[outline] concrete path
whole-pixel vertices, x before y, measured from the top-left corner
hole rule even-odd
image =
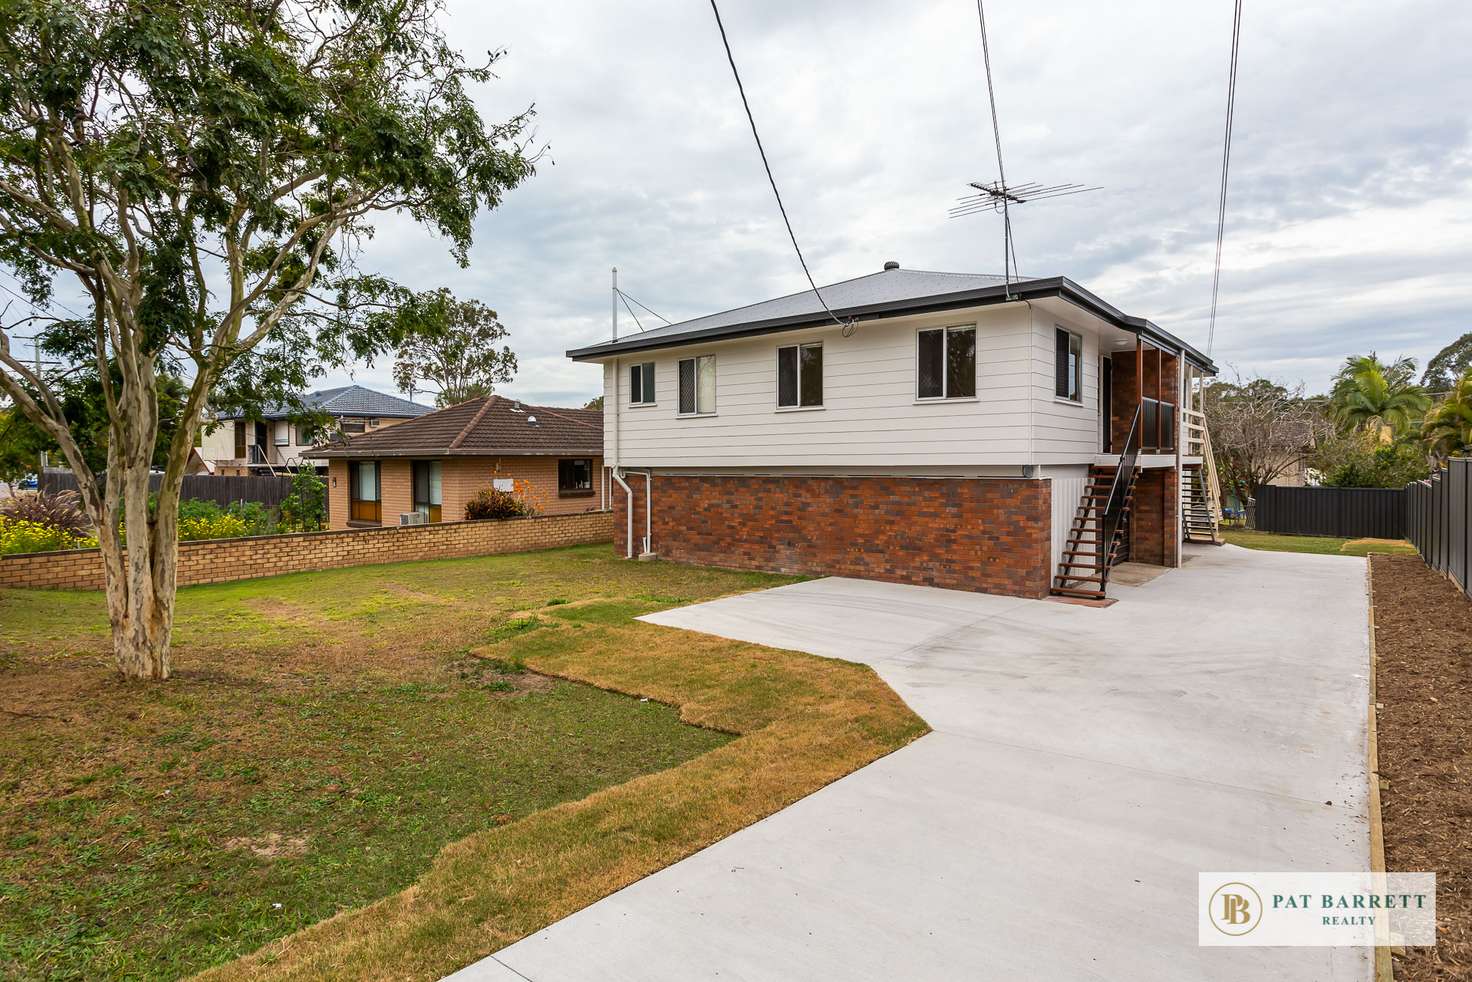
[[[1366,721],[1368,666],[1364,560],[1251,551],[1228,547],[1192,550],[1186,567],[1136,587],[1118,588],[1119,602],[1106,610],[846,579],[819,580],[650,615],[653,622],[871,664],[936,731],[766,819],[454,975],[455,980],[951,980],[1367,980],[1372,974],[1368,953],[1354,949],[1228,949],[1197,946],[1197,872],[1216,870],[1347,870],[1368,868]]]

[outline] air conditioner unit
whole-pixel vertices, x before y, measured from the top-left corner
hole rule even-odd
[[[403,526],[427,524],[428,517],[426,513],[418,510],[399,514],[399,524]]]

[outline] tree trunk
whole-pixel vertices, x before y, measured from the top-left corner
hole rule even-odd
[[[145,401],[130,419],[136,426],[121,426],[120,438],[110,445],[103,514],[95,517],[104,567],[104,579],[116,667],[128,679],[166,680],[171,673],[170,652],[176,586],[178,482],[166,474],[159,489],[156,507],[150,509],[150,465],[156,410]],[[124,521],[124,533],[119,535],[118,518]]]

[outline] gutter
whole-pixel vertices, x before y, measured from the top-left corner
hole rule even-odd
[[[1146,319],[1126,314],[1064,276],[1014,283],[1009,291],[1005,285],[966,291],[833,310],[840,319],[870,321],[905,315],[1041,299],[1063,299],[1116,326],[1149,340],[1152,344],[1185,357],[1209,374],[1216,375],[1216,366],[1210,358]],[[565,352],[573,361],[585,361],[630,352],[664,348],[823,326],[830,322],[824,313],[811,313],[703,329],[674,335],[639,335],[617,342],[606,342]]]

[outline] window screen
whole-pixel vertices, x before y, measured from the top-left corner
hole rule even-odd
[[[942,398],[944,394],[944,360],[945,332],[941,330],[926,330],[918,333],[918,368],[917,397],[922,398]]]
[[[706,414],[714,413],[716,408],[716,389],[715,356],[708,355],[679,361],[679,405],[678,410],[681,415]]]

